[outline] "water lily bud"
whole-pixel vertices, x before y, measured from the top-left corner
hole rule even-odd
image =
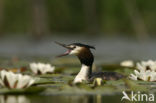
[[[99,86],[103,85],[103,81],[102,78],[95,78],[94,81],[94,86]]]
[[[127,61],[123,61],[119,64],[122,66],[127,67],[134,67],[134,62],[130,60],[125,60]]]

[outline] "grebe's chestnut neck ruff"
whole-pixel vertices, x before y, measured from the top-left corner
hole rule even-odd
[[[57,42],[54,43],[56,43],[66,48],[67,48],[67,52],[64,53],[64,54],[57,56],[59,57],[69,55],[76,55],[79,59],[81,63],[82,66],[80,71],[76,77],[75,76],[74,83],[76,83],[81,82],[85,80],[92,80],[96,77],[100,77],[106,80],[114,79],[118,79],[122,77],[123,77],[123,76],[117,73],[113,72],[104,72],[96,73],[92,73],[92,65],[94,61],[94,57],[90,49],[95,49],[95,47],[79,43],[75,43],[71,44],[68,45]]]

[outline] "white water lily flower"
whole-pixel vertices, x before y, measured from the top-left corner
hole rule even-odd
[[[145,70],[155,71],[156,73],[156,61],[149,60],[147,61],[142,61],[141,63],[137,63],[137,69],[141,71],[147,71]]]
[[[55,67],[50,65],[51,64],[37,63],[30,63],[30,69],[31,69],[33,73],[38,74],[42,74],[53,73],[55,69]]]
[[[128,67],[134,67],[134,62],[131,60],[124,60],[126,61],[122,61],[120,64],[121,66]]]
[[[17,74],[14,73],[9,71],[10,72],[8,72],[4,70],[0,72],[0,84],[5,87],[10,88],[16,88],[17,89],[26,88],[32,85],[33,83],[34,85],[35,80],[31,77],[27,75]]]
[[[137,80],[150,81],[151,82],[156,81],[156,72],[147,71],[143,72],[143,71],[140,72],[136,70],[133,72],[136,74],[130,74],[130,77],[129,78],[133,80]]]
[[[134,70],[134,74],[130,74],[130,77],[129,78],[133,80],[139,80],[148,81],[152,81],[150,82],[156,81],[156,61],[149,60],[147,61],[142,61],[141,63],[137,63],[137,67],[136,65],[137,70]]]

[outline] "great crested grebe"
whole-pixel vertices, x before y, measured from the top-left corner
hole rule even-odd
[[[61,45],[61,46],[66,48],[69,50],[63,54],[56,57],[60,57],[68,55],[76,55],[79,59],[81,63],[82,66],[80,71],[77,75],[74,80],[74,83],[79,83],[83,81],[90,81],[95,79],[93,78],[99,77],[97,78],[102,78],[104,80],[117,80],[124,77],[124,76],[118,73],[114,72],[102,72],[92,73],[92,65],[94,61],[94,57],[90,49],[95,49],[95,47],[79,43],[73,43],[68,45],[57,42],[54,43]]]

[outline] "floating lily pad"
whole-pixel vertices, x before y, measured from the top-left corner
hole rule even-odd
[[[94,84],[92,83],[85,82],[80,84],[74,85],[72,82],[79,71],[80,69],[80,65],[78,61],[76,64],[76,65],[70,62],[73,60],[69,60],[71,61],[65,63],[59,62],[56,63],[57,67],[55,73],[50,74],[38,75],[33,75],[29,69],[25,72],[24,73],[31,75],[31,76],[39,78],[32,87],[25,89],[14,89],[0,88],[0,94],[35,94],[35,96],[38,92],[41,96],[54,95],[60,95],[64,97],[64,96],[69,95],[78,95],[85,95],[82,97],[93,95],[97,97],[95,98],[99,98],[100,96],[105,99],[108,99],[105,97],[112,98],[110,97],[116,98],[117,101],[120,101],[120,99],[122,96],[122,91],[133,91],[154,92],[152,93],[156,92],[156,82],[155,82],[133,81],[128,79],[129,74],[133,72],[134,68],[126,68],[119,65],[118,64],[108,65],[103,64],[102,66],[99,65],[96,67],[101,68],[99,71],[113,71],[121,73],[126,76],[124,79],[118,80],[104,81],[104,83],[100,86],[94,86]],[[29,63],[28,61],[21,61],[20,63],[16,62],[12,64],[9,64],[9,67],[15,66],[16,67],[22,66],[22,65],[26,66],[30,64]],[[5,61],[4,65],[8,65],[6,61]],[[3,64],[2,62],[4,61],[1,61],[2,65]],[[48,63],[48,59],[46,62]],[[62,60],[65,61],[67,60]]]

